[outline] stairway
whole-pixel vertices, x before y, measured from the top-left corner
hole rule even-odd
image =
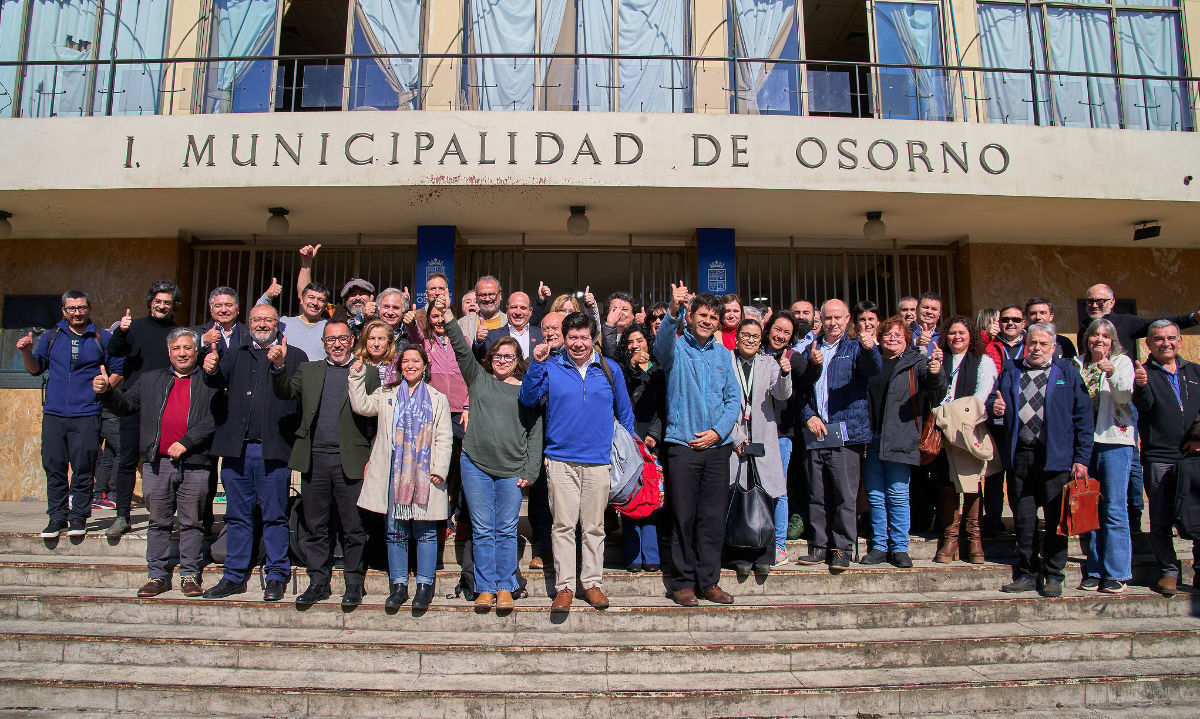
[[[763,580],[725,574],[721,584],[738,598],[733,606],[676,607],[666,598],[662,575],[608,570],[604,581],[614,606],[599,612],[578,601],[566,617],[550,615],[546,575],[526,569],[531,595],[507,615],[477,615],[465,600],[445,598],[458,580],[453,543],[444,550],[435,603],[427,612],[385,612],[386,575],[369,573],[366,604],[348,613],[335,603],[343,581],[335,571],[333,600],[298,612],[291,601],[262,603],[256,574],[247,593],[228,600],[186,599],[176,589],[150,601],[133,596],[145,579],[144,536],[136,532],[112,544],[96,532],[80,540],[41,540],[33,531],[0,533],[0,707],[2,716],[43,716],[42,710],[74,710],[70,716],[258,716],[459,717],[1030,716],[1076,717],[1196,715],[1200,705],[1200,592],[1164,599],[1143,586],[1155,578],[1143,540],[1136,544],[1135,584],[1119,596],[1076,591],[1080,567],[1073,561],[1062,599],[1003,595],[997,588],[1011,577],[1007,563],[933,565],[934,542],[913,538],[914,569],[857,566],[835,578],[822,568],[782,567]],[[988,543],[988,556],[1006,561],[1012,540]],[[3,527],[34,525],[14,518],[0,505]],[[205,587],[217,582],[220,568],[206,569]],[[1177,543],[1181,557],[1190,557],[1190,544]],[[307,586],[301,570],[291,592]],[[1185,560],[1184,579],[1192,578],[1191,560]]]

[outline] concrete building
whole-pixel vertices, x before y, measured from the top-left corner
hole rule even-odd
[[[1195,131],[1200,0],[1050,2],[834,0],[0,0],[0,201],[12,234],[0,241],[4,369],[0,378],[0,499],[41,496],[38,381],[17,369],[15,337],[56,317],[57,295],[74,286],[92,294],[97,322],[112,323],[129,306],[137,316],[150,281],[171,278],[185,288],[187,320],[202,320],[207,289],[228,283],[250,303],[274,277],[291,285],[301,244],[322,243],[314,277],[338,288],[349,276],[418,289],[426,272],[441,268],[455,278],[457,296],[480,273],[496,274],[508,289],[627,291],[646,304],[665,297],[671,280],[784,305],[798,298],[872,299],[889,310],[902,295],[937,290],[959,311],[1044,295],[1059,304],[1059,323],[1073,335],[1077,301],[1090,283],[1107,281],[1145,316],[1194,310],[1200,297],[1200,144]],[[270,208],[286,208],[287,234],[267,233]],[[1159,235],[1134,243],[1135,226],[1153,219]],[[587,215],[583,234],[567,231],[573,206]],[[1200,359],[1193,336],[1184,353]],[[863,228],[874,211],[884,224]]]

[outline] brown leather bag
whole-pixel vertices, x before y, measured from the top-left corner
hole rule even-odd
[[[1089,477],[1081,480],[1072,479],[1064,486],[1062,500],[1062,511],[1057,531],[1060,536],[1074,536],[1097,530],[1100,526],[1099,512],[1100,484],[1096,479]]]
[[[915,378],[915,369],[910,369],[908,375],[914,413],[914,422],[918,424],[919,430],[919,449],[921,456],[921,465],[924,466],[932,463],[942,451],[942,445],[943,435],[936,425],[932,411],[926,413],[923,424],[918,421],[919,414]]]

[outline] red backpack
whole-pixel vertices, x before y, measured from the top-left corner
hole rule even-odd
[[[664,473],[661,467],[655,458],[646,448],[643,441],[635,439],[643,459],[642,475],[636,480],[637,487],[625,503],[611,505],[616,511],[632,519],[645,519],[662,506],[665,498]]]

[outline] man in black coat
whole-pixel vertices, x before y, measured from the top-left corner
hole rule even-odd
[[[223,355],[211,351],[204,357],[204,369],[210,385],[226,390],[225,402],[218,405],[212,453],[224,459],[221,478],[227,497],[225,520],[227,551],[222,580],[203,594],[207,598],[222,598],[245,592],[253,554],[255,509],[260,512],[265,553],[266,587],[264,601],[280,601],[291,573],[287,511],[290,470],[287,465],[299,420],[297,401],[278,399],[272,389],[269,353],[278,348],[278,314],[272,305],[257,305],[248,313],[252,344],[227,350]],[[289,376],[308,358],[302,349],[293,346],[287,353],[285,366]]]
[[[173,315],[183,298],[178,286],[171,281],[159,281],[151,285],[146,295],[148,316],[134,320],[128,308],[106,346],[110,356],[124,358],[124,386],[128,391],[144,372],[171,367],[166,342],[168,334],[177,326]],[[139,418],[136,413],[120,419],[120,445],[116,475],[116,519],[106,530],[106,536],[116,537],[129,530],[131,505],[139,456]]]
[[[176,327],[167,336],[171,367],[147,371],[127,389],[111,389],[103,368],[92,384],[104,403],[135,414],[139,419],[140,435],[136,448],[143,460],[143,491],[150,519],[147,535],[147,557],[149,580],[137,593],[142,598],[157,596],[171,589],[173,553],[170,539],[177,514],[180,528],[178,550],[182,592],[187,596],[200,596],[203,546],[202,508],[210,469],[215,462],[210,450],[215,428],[213,408],[218,393],[203,380],[203,373],[198,364],[200,337],[192,329]]]

